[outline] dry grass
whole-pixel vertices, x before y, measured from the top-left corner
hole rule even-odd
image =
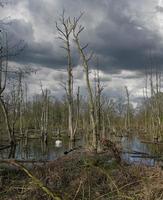
[[[42,167],[34,167],[32,173],[46,186],[54,192],[60,195],[63,199],[72,200],[78,199],[89,200],[95,199],[98,200],[112,199],[121,200],[163,200],[163,171],[159,168],[154,168],[142,166],[137,166],[117,165],[115,162],[111,163],[107,163],[108,156],[97,156],[85,154],[79,155],[81,154],[76,153],[57,160]],[[24,173],[20,172],[8,172],[6,171],[1,174],[3,185],[0,189],[0,199],[7,200],[11,199],[32,200],[44,200],[51,199],[46,194],[35,185],[33,183],[30,178],[26,177]]]

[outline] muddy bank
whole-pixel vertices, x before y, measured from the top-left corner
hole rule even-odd
[[[88,199],[92,200],[97,199],[115,199],[119,200],[132,199],[136,200],[149,199],[147,200],[163,199],[163,171],[158,167],[132,166],[125,164],[126,163],[118,164],[108,153],[102,154],[91,154],[87,152],[73,152],[73,153],[41,166],[34,165],[30,171],[33,176],[40,180],[42,184],[52,192],[57,199],[81,199],[85,200]],[[36,200],[40,199],[44,200],[53,199],[45,191],[22,171],[20,170],[9,171],[11,170],[0,169],[0,199],[7,200],[11,199],[12,200],[19,199],[30,200],[28,199]]]

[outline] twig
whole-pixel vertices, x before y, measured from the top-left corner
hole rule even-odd
[[[80,181],[80,183],[75,195],[73,199],[74,200],[75,200],[79,192],[82,185],[83,181]]]

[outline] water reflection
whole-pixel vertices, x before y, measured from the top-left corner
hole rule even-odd
[[[60,140],[56,140],[55,143],[55,147],[59,147],[58,148],[62,147],[62,141]]]
[[[18,141],[17,146],[7,149],[0,151],[0,159],[14,158],[20,160],[54,160],[62,156],[63,156],[65,151],[68,151],[73,147],[85,146],[85,139],[86,138],[82,137],[80,139],[76,141],[76,143],[69,142],[66,138],[61,140],[53,139],[48,140],[48,144],[44,142],[40,139],[24,139]],[[152,166],[156,164],[160,158],[160,154],[161,156],[163,151],[163,146],[159,145],[155,145],[142,143],[140,139],[138,137],[134,136],[135,137],[123,137],[120,139],[117,138],[120,142],[124,153],[122,153],[122,158],[126,161],[130,163],[151,165]]]
[[[148,165],[152,166],[156,165],[159,161],[161,152],[158,145],[152,144],[146,144],[142,143],[140,139],[138,137],[134,136],[135,137],[123,137],[121,142],[124,153],[122,153],[122,158],[129,163],[140,164]]]
[[[65,139],[64,139],[58,143],[58,140],[52,139],[46,143],[40,139],[28,139],[28,142],[24,139],[18,141],[17,144],[13,150],[13,148],[9,148],[2,151],[0,151],[0,159],[14,158],[20,160],[54,160],[64,155],[64,152],[70,150],[71,148],[81,146],[81,144],[83,140],[78,140],[75,144],[71,142],[69,142],[67,138]]]
[[[9,149],[9,154],[8,158],[11,159],[11,158],[15,158],[16,146],[17,145],[12,145]]]

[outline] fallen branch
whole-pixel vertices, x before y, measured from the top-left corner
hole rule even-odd
[[[146,141],[142,140],[141,143],[149,144],[162,145],[163,145],[163,142],[159,142],[151,141]]]
[[[130,157],[135,158],[141,158],[144,159],[142,158],[149,159],[157,159],[161,158],[161,156],[157,156],[147,155],[134,155]]]
[[[143,155],[147,155],[148,157],[149,153],[142,152],[136,151],[121,151],[121,153],[126,154],[132,154]]]
[[[77,190],[75,195],[73,199],[74,200],[75,200],[78,194],[83,183],[83,181],[81,180]]]
[[[25,163],[30,164],[45,164],[53,161],[45,160],[13,160],[17,163],[19,163],[24,164],[22,163],[27,164]],[[0,163],[8,163],[12,160],[9,159],[0,159]]]
[[[48,187],[44,186],[44,184],[37,178],[33,175],[32,174],[29,170],[22,165],[17,162],[14,160],[3,160],[3,162],[7,163],[5,164],[10,164],[17,167],[23,171],[32,179],[33,183],[39,187],[41,189],[49,196],[53,199],[56,200],[61,200],[60,196],[59,198],[58,195],[52,192]]]
[[[0,150],[4,150],[10,148],[12,146],[10,145],[5,145],[3,146],[2,147],[1,145]]]

